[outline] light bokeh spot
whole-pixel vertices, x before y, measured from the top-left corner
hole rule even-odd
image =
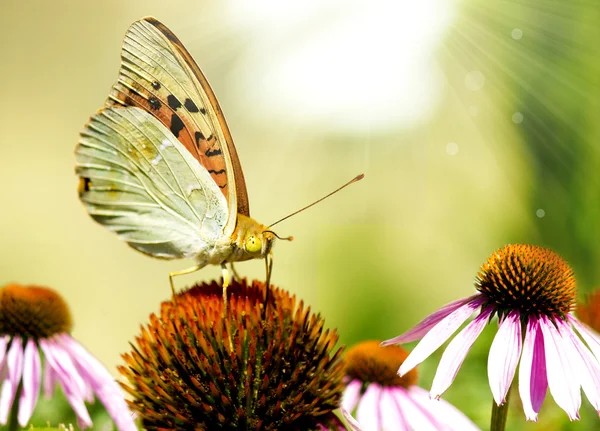
[[[523,31],[522,30],[518,28],[514,28],[511,33],[511,37],[515,40],[519,40],[521,39],[523,35]]]
[[[478,91],[484,87],[486,80],[484,75],[481,71],[475,70],[467,73],[465,77],[465,85],[469,90],[474,91]]]
[[[513,113],[512,117],[512,121],[516,124],[518,124],[522,123],[524,118],[522,113],[517,111],[518,112]]]
[[[453,142],[449,142],[446,146],[446,153],[452,156],[457,155],[459,151],[459,147],[457,143]]]
[[[538,218],[542,218],[544,217],[546,213],[545,214],[545,210],[540,208],[536,210],[536,215]]]

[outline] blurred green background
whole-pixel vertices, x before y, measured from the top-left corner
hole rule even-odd
[[[251,2],[117,1],[94,2],[1,0],[0,9],[1,68],[0,73],[0,176],[2,204],[0,230],[0,281],[49,285],[62,293],[73,309],[76,338],[113,371],[139,328],[170,294],[167,273],[190,266],[190,262],[153,260],[130,249],[115,236],[91,220],[77,199],[73,151],[84,123],[102,105],[117,75],[122,37],[131,22],[149,14],[159,18],[179,36],[207,76],[226,115],[245,172],[253,217],[267,225],[326,193],[363,171],[367,179],[316,207],[277,226],[277,233],[296,236],[294,242],[276,244],[273,282],[300,296],[339,330],[343,344],[395,337],[444,303],[471,294],[476,271],[494,249],[515,241],[551,247],[573,264],[582,294],[599,285],[600,173],[600,2],[541,0],[529,1],[450,0],[344,2],[327,0],[296,3],[265,0]],[[446,396],[484,429],[488,427],[491,398],[486,374],[487,352],[495,329],[490,327],[476,344]],[[571,423],[548,394],[538,424],[526,423],[515,395],[507,430],[592,430],[600,427],[597,415],[584,399],[580,422]],[[249,277],[264,278],[263,261],[238,264],[238,272]],[[420,385],[429,388],[440,354],[422,364]],[[216,267],[177,280],[179,287],[221,275]],[[69,420],[53,404],[45,404],[36,417]]]

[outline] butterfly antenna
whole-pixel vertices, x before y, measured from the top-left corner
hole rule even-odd
[[[323,197],[304,207],[296,211],[269,225],[270,228],[277,224],[305,210],[313,206],[340,191],[346,187],[364,178],[364,173],[357,176],[337,189]]]

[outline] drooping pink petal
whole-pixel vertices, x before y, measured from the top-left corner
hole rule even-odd
[[[377,383],[371,383],[367,388],[359,403],[357,411],[356,417],[361,427],[364,431],[381,431],[382,421],[379,404],[381,399],[382,389]]]
[[[353,431],[362,431],[362,430],[358,422],[353,418],[349,412],[342,408],[341,411],[344,418],[350,426],[351,427]]]
[[[539,321],[540,327],[543,334],[546,358],[547,378],[550,391],[555,401],[567,414],[571,420],[579,419],[579,409],[581,404],[580,383],[567,355],[564,350],[565,348],[562,338],[558,330],[546,316],[542,316]]]
[[[526,419],[532,421],[537,421],[537,415],[541,408],[547,391],[548,385],[545,358],[543,337],[536,317],[530,317],[528,321],[520,364],[519,373],[519,393],[521,398]]]
[[[5,335],[4,336],[0,336],[0,364],[4,363],[6,352],[7,346],[11,336]],[[3,375],[0,379],[1,382],[4,378]]]
[[[382,415],[382,430],[387,431],[411,431],[409,424],[405,421],[399,404],[395,397],[395,391],[400,389],[393,387],[384,387],[382,393],[380,408]]]
[[[51,398],[54,392],[55,387],[57,382],[57,378],[56,374],[52,368],[46,360],[43,367],[44,368],[43,375],[43,390],[45,398]]]
[[[41,386],[41,361],[37,346],[34,340],[29,339],[26,344],[24,352],[24,360],[22,384],[22,391],[20,397],[18,415],[18,423],[23,427],[27,424],[32,415],[34,409],[38,400]]]
[[[6,356],[8,344],[9,340],[10,340],[10,336],[6,335],[0,337],[0,383],[6,379],[8,371]]]
[[[505,401],[507,392],[513,380],[516,369],[521,353],[522,344],[521,327],[519,312],[515,310],[508,314],[500,324],[499,329],[491,345],[488,358],[488,378],[493,397],[497,405],[502,405]]]
[[[402,376],[419,364],[436,350],[462,325],[481,304],[481,300],[474,300],[466,304],[455,310],[440,321],[426,334],[401,365],[398,373]]]
[[[93,424],[84,402],[85,386],[82,378],[79,374],[71,358],[55,340],[47,339],[41,339],[40,346],[44,354],[47,364],[53,369],[66,397],[77,417],[77,421],[80,428],[84,429],[92,426]]]
[[[570,354],[572,363],[576,365],[574,368],[577,374],[582,387],[588,399],[596,411],[600,413],[600,365],[597,360],[590,351],[576,335],[570,324],[561,320],[558,322],[565,343],[570,342],[572,347],[566,351]]]
[[[58,337],[61,344],[70,354],[85,378],[91,385],[92,389],[106,409],[112,419],[115,423],[119,431],[137,431],[135,424],[130,411],[125,401],[123,393],[119,386],[104,366],[80,344],[67,334],[63,334]]]
[[[12,340],[10,347],[6,355],[7,377],[2,386],[2,389],[0,397],[0,424],[5,425],[7,422],[11,407],[22,376],[23,360],[23,351],[22,338],[15,336]]]
[[[384,346],[395,344],[403,344],[420,339],[427,334],[430,330],[432,328],[456,310],[471,302],[476,301],[482,296],[478,293],[469,297],[458,300],[447,304],[435,312],[424,319],[408,331],[394,338],[382,342],[381,345]]]
[[[344,391],[341,404],[342,408],[350,412],[354,411],[360,397],[360,393],[362,385],[362,381],[355,379],[348,383]]]
[[[436,417],[443,418],[444,426],[442,429],[450,431],[479,431],[479,429],[466,415],[449,403],[442,399],[436,400],[430,398],[428,392],[424,389],[417,386],[412,386],[407,390],[412,399],[434,412]]]
[[[455,378],[459,369],[472,345],[487,324],[487,321],[492,311],[491,307],[483,310],[479,316],[478,316],[470,323],[450,342],[443,354],[437,369],[432,385],[430,393],[432,397],[437,398],[447,390]]]
[[[434,413],[428,404],[428,402],[433,402],[433,400],[429,399],[425,402],[413,399],[412,395],[404,387],[397,387],[394,392],[394,397],[400,406],[399,410],[402,411],[405,421],[408,423],[409,429],[423,431],[435,431],[444,429],[443,422],[437,420]]]
[[[572,315],[568,315],[567,318],[570,323],[576,328],[578,332],[587,344],[594,355],[599,362],[600,360],[600,340],[595,332]]]

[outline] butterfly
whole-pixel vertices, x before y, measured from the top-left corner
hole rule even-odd
[[[166,259],[191,258],[197,262],[193,267],[168,274],[174,295],[173,277],[196,271],[210,264],[222,265],[224,301],[230,276],[225,264],[259,258],[265,258],[268,287],[272,266],[272,250],[275,239],[280,238],[268,227],[251,218],[246,186],[240,162],[222,111],[212,90],[196,63],[178,38],[164,25],[153,17],[146,17],[132,24],[124,38],[119,75],[103,108],[91,117],[81,133],[76,150],[76,173],[79,177],[79,197],[93,219],[115,233],[131,247],[150,256]]]

